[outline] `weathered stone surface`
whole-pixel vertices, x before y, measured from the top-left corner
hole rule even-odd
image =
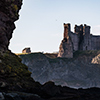
[[[61,43],[59,49],[58,57],[62,57],[71,58],[73,57],[73,47],[72,42],[70,36],[70,24],[64,24],[64,38]]]
[[[79,48],[78,43],[79,45],[79,39],[77,35],[78,34],[76,34],[72,32],[71,31],[70,35],[72,42],[71,46],[72,44],[73,46],[72,48],[74,52],[75,50],[76,52]],[[71,51],[71,52],[72,52],[72,51]]]
[[[93,64],[100,64],[100,54],[99,54],[93,58],[91,62]]]
[[[39,84],[39,82],[35,82],[30,76],[31,73],[28,70],[27,66],[21,63],[21,59],[15,55],[8,51],[6,51],[8,49],[9,41],[12,35],[12,32],[14,28],[14,22],[18,17],[16,12],[19,11],[21,4],[22,0],[1,0],[0,3],[0,18],[1,16],[0,23],[1,24],[0,31],[0,47],[1,51],[5,51],[7,52],[0,52],[0,100],[84,100],[98,100],[99,97],[100,99],[100,89],[98,88],[93,88],[84,90],[82,89],[74,89],[66,87],[58,86],[56,86],[53,82],[49,82],[43,85]],[[41,64],[42,60],[42,59],[39,59]],[[20,91],[22,92],[19,92]],[[25,93],[26,92],[28,93]]]
[[[76,49],[74,49],[76,52],[77,50],[82,50],[84,48],[82,47],[82,43],[83,43],[83,25],[77,26],[76,24],[74,28],[74,33],[72,32],[73,34],[75,34],[76,37],[79,39],[76,39],[77,42],[76,46],[79,48],[76,50]],[[72,37],[73,40],[75,37]],[[73,42],[73,43],[75,43]],[[75,33],[76,33],[76,34]]]
[[[2,100],[45,100],[43,99],[39,96],[35,94],[30,93],[18,92],[12,92],[8,93],[3,93],[3,94],[5,98]]]
[[[0,100],[4,100],[4,96],[0,91]]]
[[[90,49],[95,50],[100,50],[100,36],[97,36],[91,35],[91,46],[92,48]]]
[[[70,24],[69,23],[67,24],[64,23],[64,38],[68,39],[67,38],[70,31]]]
[[[90,26],[84,25],[83,30],[83,36],[84,34],[83,39],[83,50],[91,50],[92,46],[91,48],[91,39],[90,30]]]
[[[65,58],[63,57],[69,58],[73,58],[73,51],[72,44],[70,39],[67,39],[67,43],[66,40],[65,41],[64,39],[60,45],[59,50],[58,57],[62,57]]]
[[[79,26],[75,25],[74,32],[75,33],[71,32],[70,28],[70,24],[69,23],[67,24],[64,23],[64,39],[62,40],[66,40],[65,41],[61,43],[59,50],[58,57],[64,57],[69,58],[74,57],[70,55],[73,55],[73,51],[82,50],[100,50],[100,36],[95,36],[91,34],[90,33],[90,26],[88,26],[85,24],[84,26],[82,25]],[[65,48],[66,46],[66,51],[63,47],[63,44]],[[69,48],[71,47],[72,49]],[[71,42],[68,42],[69,41]]]
[[[22,63],[26,64],[28,67],[29,71],[33,72],[32,73],[31,76],[35,81],[39,81],[42,85],[43,84],[46,82],[51,81],[55,82],[56,85],[68,86],[71,87],[80,88],[85,87],[83,88],[96,87],[100,87],[100,50],[98,51],[93,51],[89,50],[91,51],[78,51],[74,52],[74,57],[69,59],[70,58],[50,58],[46,57],[46,55],[38,53],[27,54],[21,55],[20,56],[22,59]]]
[[[30,48],[24,48],[22,51],[22,53],[31,53],[31,52]]]
[[[0,0],[0,51],[4,51],[9,49],[8,48],[10,40],[12,37],[13,30],[15,29],[15,24],[14,23],[19,17],[18,13],[20,9],[22,4],[22,0]]]
[[[11,93],[11,91],[8,93],[5,92],[1,93],[0,97],[1,96],[4,98],[0,98],[0,100],[99,100],[100,96],[100,90],[99,88],[95,88],[81,89],[83,88],[79,89],[73,89],[71,88],[58,86],[51,84],[50,87],[49,86],[49,82],[45,84],[48,84],[48,86],[44,89],[46,90],[42,90],[40,87],[40,92],[42,93],[38,94],[40,93],[33,94],[35,93],[28,93],[20,92],[12,91]],[[49,88],[51,87],[55,87],[55,89],[53,92],[52,88]],[[55,94],[53,94],[54,92],[55,91],[56,91]],[[36,92],[35,90],[34,92]]]

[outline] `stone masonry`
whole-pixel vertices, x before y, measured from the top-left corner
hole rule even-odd
[[[24,48],[22,51],[22,53],[31,53],[31,49],[29,48]]]
[[[85,23],[84,26],[82,25],[79,26],[75,25],[74,30],[74,32],[71,31],[71,28],[69,23],[67,24],[64,23],[64,37],[60,45],[59,50],[58,57],[60,57],[73,58],[73,52],[79,50],[100,50],[100,36],[97,36],[90,34],[90,29],[91,27],[86,25]]]
[[[70,28],[70,24],[65,24],[64,22],[64,39],[63,39],[59,48],[59,52],[58,57],[63,57],[72,58],[73,56],[73,49],[72,46],[73,48],[72,41],[70,35],[70,31],[71,33]]]

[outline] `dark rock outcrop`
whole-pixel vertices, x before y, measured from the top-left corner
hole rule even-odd
[[[0,51],[4,51],[8,50],[8,47],[10,40],[12,37],[13,30],[15,29],[15,24],[14,23],[17,19],[18,21],[19,16],[18,13],[21,8],[22,2],[22,0],[0,0]]]
[[[42,85],[38,82],[36,82],[30,77],[31,73],[28,71],[28,67],[21,63],[21,59],[17,56],[9,51],[8,50],[9,40],[11,39],[13,30],[15,28],[14,21],[18,19],[18,12],[21,6],[22,2],[22,0],[0,0],[0,50],[6,52],[0,52],[0,100],[99,100],[100,96],[100,89],[98,88],[84,89],[86,90],[80,89],[74,89],[66,87],[58,86],[57,86],[52,82],[44,83],[46,84]],[[42,60],[41,58],[40,60]]]
[[[31,72],[29,70],[28,72],[28,67],[25,65],[21,63],[21,59],[19,57],[12,53],[8,51],[4,53],[0,53],[0,90],[5,91],[30,91],[30,89],[34,89],[35,87],[35,89],[41,86],[39,83],[34,81],[30,76],[31,76]]]
[[[95,88],[81,89],[74,89],[67,87],[56,86],[53,82],[49,82],[40,87],[38,93],[35,89],[32,93],[32,91],[28,91],[31,93],[19,92],[14,91],[4,92],[0,92],[0,99],[3,100],[100,100],[100,90],[99,88]]]

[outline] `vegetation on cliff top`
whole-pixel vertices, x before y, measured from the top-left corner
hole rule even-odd
[[[74,57],[72,58],[61,58],[57,57],[57,54],[59,53],[44,53],[40,52],[34,53],[28,53],[30,54],[26,53],[20,53],[15,55],[21,56],[22,59],[23,57],[26,58],[31,59],[33,57],[38,57],[38,59],[42,59],[42,57],[46,57],[49,61],[51,63],[56,62],[60,60],[62,60],[66,62],[67,64],[67,62],[75,60],[77,57],[77,59],[84,56],[90,57],[88,56],[94,57],[98,55],[99,53],[100,55],[100,50],[88,50],[84,51],[75,51],[74,53]]]

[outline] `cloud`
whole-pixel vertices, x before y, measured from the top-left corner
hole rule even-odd
[[[96,35],[100,35],[100,25],[95,25],[97,26],[93,26],[92,29],[92,34]]]

